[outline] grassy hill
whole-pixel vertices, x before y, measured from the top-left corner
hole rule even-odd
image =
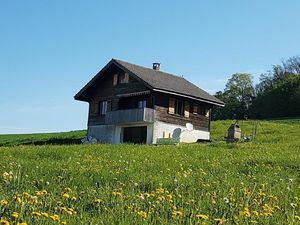
[[[221,141],[232,121],[218,121],[212,123],[212,137],[215,141],[211,143],[183,144],[176,146],[128,145],[24,145],[0,147],[0,218],[13,224],[20,222],[31,224],[193,224],[300,224],[300,120],[260,121],[255,141],[230,144]],[[255,125],[253,121],[241,121],[240,124],[246,136],[251,136]],[[6,143],[21,143],[17,137],[6,136]],[[4,143],[3,136],[0,136],[0,143]],[[78,132],[78,138],[85,133]]]
[[[58,133],[26,134],[14,134],[0,135],[0,147],[3,146],[29,145],[44,145],[49,144],[47,145],[54,144],[80,144],[83,137],[87,135],[85,130],[79,130],[81,131],[77,131],[63,132]]]

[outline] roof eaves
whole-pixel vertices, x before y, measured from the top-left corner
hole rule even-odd
[[[199,98],[197,97],[184,94],[175,92],[173,91],[166,90],[154,88],[153,91],[155,91],[164,93],[171,94],[192,99],[204,102],[219,106],[225,106],[225,104],[224,102],[220,103],[222,102],[216,102],[209,100],[201,98]]]

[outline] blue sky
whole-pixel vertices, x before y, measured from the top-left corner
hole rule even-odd
[[[46,0],[38,1],[9,1],[1,0],[0,6],[0,133],[22,133],[64,131],[86,128],[88,104],[73,100],[73,96],[113,57],[148,67],[155,61],[162,62],[161,70],[183,76],[211,94],[223,89],[228,78],[235,72],[247,72],[252,74],[256,83],[260,73],[267,71],[274,64],[278,64],[281,60],[300,54],[300,32],[298,28],[300,4],[299,0],[258,0],[244,1],[238,0],[212,1],[150,1],[91,1]]]

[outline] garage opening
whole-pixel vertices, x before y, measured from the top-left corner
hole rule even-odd
[[[128,143],[132,143],[139,144],[146,143],[147,137],[147,126],[144,126],[140,127],[127,127],[123,128],[123,142]]]

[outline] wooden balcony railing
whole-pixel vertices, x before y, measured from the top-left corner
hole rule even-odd
[[[106,113],[105,118],[105,123],[108,124],[121,124],[138,123],[147,122],[151,123],[154,122],[154,109],[148,108],[137,108],[135,109],[131,109],[119,110],[108,112]]]

